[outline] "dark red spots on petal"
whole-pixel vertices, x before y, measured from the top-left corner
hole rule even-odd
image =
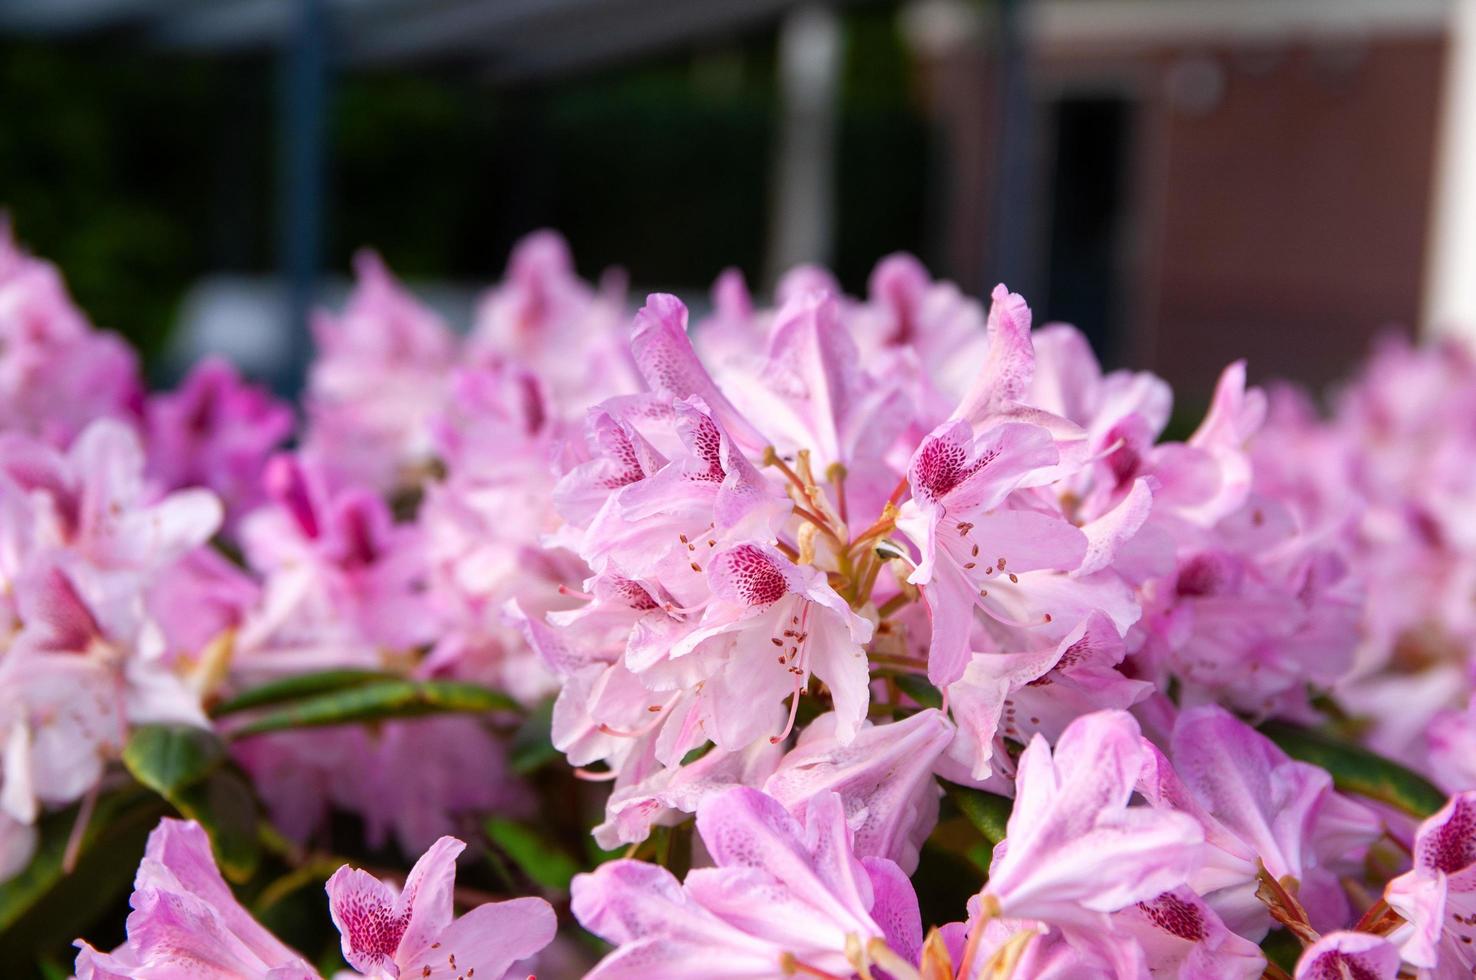
[[[1167,891],[1149,902],[1141,902],[1137,905],[1157,927],[1173,935],[1191,942],[1203,941],[1207,935],[1202,914],[1198,908]]]
[[[698,468],[689,474],[692,478],[710,482],[722,482],[725,476],[722,448],[722,435],[715,422],[705,415],[698,415],[694,423],[691,438],[691,449],[699,464]]]
[[[1319,955],[1310,965],[1300,968],[1298,975],[1306,980],[1380,980],[1380,975],[1366,964],[1337,950],[1332,950]]]
[[[621,601],[632,609],[640,611],[648,611],[658,609],[660,605],[647,589],[639,583],[633,580],[618,576],[611,576],[610,584],[612,591]]]
[[[722,571],[729,580],[734,591],[750,606],[766,605],[777,601],[788,593],[789,589],[786,577],[770,555],[751,545],[741,545],[721,555]]]
[[[1440,826],[1432,830],[1418,845],[1418,858],[1421,865],[1450,874],[1457,872],[1476,862],[1476,803],[1463,797],[1456,797],[1450,817]]]
[[[634,442],[627,433],[612,425],[604,435],[607,456],[613,465],[600,479],[600,486],[609,489],[615,489],[637,482],[646,476],[641,460]]]
[[[392,959],[409,924],[410,913],[408,908],[398,914],[391,908],[365,895],[357,894],[346,897],[339,911],[351,949],[356,953],[366,956]]]
[[[914,468],[914,481],[920,494],[928,499],[939,500],[988,462],[986,458],[969,464],[967,449],[961,444],[940,439],[931,439],[921,447]]]

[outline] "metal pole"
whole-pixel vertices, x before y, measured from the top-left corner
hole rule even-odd
[[[279,217],[281,277],[284,285],[289,361],[279,382],[284,390],[295,392],[302,386],[311,352],[308,324],[316,289],[323,240],[326,138],[328,16],[324,0],[295,0],[295,23],[282,52],[282,76],[280,84],[280,134]]]
[[[986,262],[986,285],[1004,281],[1014,290],[1027,293],[1031,290],[1034,220],[1034,110],[1030,85],[1030,52],[1025,26],[1027,0],[997,0],[996,51],[997,123],[996,160],[997,173],[992,211],[991,245]]]
[[[796,6],[784,20],[780,30],[778,77],[782,113],[770,197],[770,225],[764,281],[771,285],[789,268],[804,261],[826,265],[832,259],[837,111],[842,37],[839,16],[833,8],[820,2]]]

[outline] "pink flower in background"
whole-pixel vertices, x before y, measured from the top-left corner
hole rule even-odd
[[[332,809],[358,815],[364,822],[364,836],[371,847],[382,848],[392,841],[408,854],[424,849],[469,815],[495,813],[517,818],[529,813],[528,791],[509,770],[505,746],[477,716],[448,715],[428,718],[392,720],[373,727],[346,725],[303,731],[276,732],[240,740],[232,746],[233,757],[251,775],[276,824],[289,839],[307,845],[324,831]]]
[[[0,469],[27,498],[30,506],[27,547],[34,550],[63,549],[103,572],[154,573],[210,539],[221,525],[221,501],[207,489],[193,488],[162,495],[147,482],[143,447],[134,431],[117,422],[103,419],[87,427],[65,453],[19,435],[0,436]]]
[[[206,545],[189,552],[160,572],[147,587],[145,599],[148,614],[160,627],[164,640],[165,658],[173,665],[183,662],[198,663],[211,644],[238,630],[261,600],[261,586],[254,577],[215,548]]]
[[[332,917],[341,935],[344,958],[361,974],[371,977],[432,977],[469,976],[502,977],[514,963],[537,954],[554,938],[555,920],[552,908],[541,898],[523,898],[480,905],[461,917],[452,915],[456,857],[466,845],[454,838],[444,837],[433,844],[411,870],[400,890],[359,869],[343,866],[326,883]]]
[[[0,218],[0,429],[32,435],[58,447],[66,447],[92,420],[107,418],[135,421],[143,394],[136,355],[119,336],[94,330],[72,301],[55,266],[24,254],[15,241],[8,220]]]
[[[434,638],[436,623],[425,592],[427,569],[422,537],[417,526],[396,523],[386,500],[362,487],[336,487],[315,457],[284,454],[271,460],[263,477],[273,505],[255,510],[240,527],[247,564],[263,579],[263,602],[245,620],[238,639],[240,667],[257,675],[278,676],[286,672],[346,666],[379,666],[381,654],[407,651]]]
[[[922,416],[935,424],[949,413],[969,388],[989,348],[985,313],[976,299],[966,295],[953,283],[933,280],[919,261],[911,255],[897,253],[879,260],[868,281],[868,302],[848,317],[858,343],[867,353],[880,352],[880,363],[896,371],[904,370],[905,359],[915,357],[917,364],[912,383]]]
[[[125,943],[111,953],[101,953],[80,939],[76,967],[79,980],[172,980],[186,976],[203,980],[236,980],[243,977],[261,977],[265,980],[315,980],[319,976],[299,955],[274,937],[239,904],[216,867],[204,829],[195,823],[164,818],[150,836],[147,849],[135,879]]]
[[[168,723],[207,726],[198,695],[164,664],[159,634],[140,614],[137,591],[85,568],[55,563],[35,563],[17,586],[18,609],[24,626],[0,661],[0,743],[4,744],[1,799],[10,815],[27,823],[36,819],[37,804],[58,805],[77,800],[98,782],[108,761],[119,755],[131,724]]]
[[[456,362],[456,338],[438,316],[403,289],[376,254],[365,251],[355,257],[358,285],[340,316],[320,312],[312,322],[318,353],[311,369],[306,397],[307,423],[305,450],[321,459],[334,478],[386,490],[415,480],[414,473],[432,460],[431,420],[446,403],[450,373]]]
[[[151,396],[145,406],[145,425],[150,474],[167,489],[202,486],[215,492],[225,505],[228,523],[232,523],[264,500],[260,477],[267,459],[291,434],[295,425],[291,407],[273,397],[264,389],[246,384],[231,364],[217,358],[209,358],[196,365],[175,391]]]
[[[622,344],[627,323],[623,275],[608,271],[596,290],[578,278],[568,244],[555,232],[543,230],[526,235],[513,249],[503,282],[481,298],[467,347],[471,359],[479,363],[514,362],[538,372],[548,385],[559,405],[578,410],[603,398],[636,390],[635,370]]]

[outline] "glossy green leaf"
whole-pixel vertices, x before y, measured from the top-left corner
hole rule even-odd
[[[131,774],[143,785],[166,797],[204,778],[224,761],[226,753],[225,746],[214,732],[190,726],[178,725],[145,725],[134,729],[124,749],[122,759]]]
[[[575,860],[541,835],[515,822],[494,818],[484,824],[489,839],[530,879],[545,889],[556,891],[567,891],[571,879],[581,869]]]
[[[514,735],[510,752],[510,760],[513,770],[522,775],[527,775],[563,756],[552,744],[551,726],[552,722],[553,700],[549,699],[538,706],[526,717]]]
[[[373,721],[454,712],[522,711],[520,705],[507,695],[474,684],[446,681],[378,681],[298,699],[260,715],[232,730],[234,737],[288,729]]]
[[[941,708],[942,702],[942,696],[938,689],[927,681],[925,677],[915,674],[899,674],[894,679],[899,689],[915,702],[925,708]]]
[[[219,866],[227,878],[238,883],[249,880],[260,863],[261,846],[258,832],[260,817],[257,801],[250,786],[238,772],[230,768],[221,768],[202,781],[189,785],[168,798],[183,817],[197,821],[207,832]]]
[[[99,798],[80,843],[76,868],[68,875],[63,866],[68,843],[76,825],[78,808],[74,806],[41,819],[37,849],[30,863],[19,874],[0,885],[0,962],[14,965],[31,952],[69,943],[109,907],[122,902],[142,854],[147,835],[166,811],[157,796],[134,787]]]
[[[250,709],[293,701],[319,694],[351,688],[378,681],[396,680],[396,675],[376,671],[341,669],[292,676],[257,686],[221,703],[214,708],[212,714],[219,717]]]
[[[1341,790],[1385,803],[1417,817],[1429,817],[1446,803],[1446,795],[1423,777],[1388,759],[1329,735],[1279,721],[1270,721],[1260,726],[1261,731],[1292,757],[1324,768],[1332,775],[1335,785]]]
[[[1006,827],[1014,801],[998,795],[945,782],[944,786],[949,798],[956,807],[991,845],[998,843],[1005,838]]]
[[[225,765],[226,747],[214,732],[186,726],[150,725],[135,729],[124,749],[123,762],[138,782],[162,796],[181,816],[199,822],[206,831],[223,872],[235,881],[244,881],[254,872],[260,857],[257,831],[258,807],[249,786],[240,775]]]

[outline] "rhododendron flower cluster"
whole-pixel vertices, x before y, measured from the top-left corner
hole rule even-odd
[[[1476,615],[1476,358],[1457,346],[1386,341],[1324,414],[1306,392],[1248,386],[1245,364],[1228,364],[1201,413],[1151,373],[1104,369],[1073,327],[1035,324],[1026,300],[1001,286],[980,302],[899,254],[881,260],[860,298],[815,267],[792,270],[764,306],[730,270],[694,312],[673,294],[628,300],[621,272],[586,284],[561,238],[543,231],[524,240],[464,331],[445,322],[367,252],[344,308],[314,317],[315,356],[298,406],[208,359],[170,390],[148,392],[127,345],[87,323],[51,266],[25,254],[5,232],[0,253],[0,949],[56,933],[79,939],[78,977],[525,977],[798,977],[880,980],[1461,977],[1476,969]],[[131,897],[115,868],[138,864]]]

